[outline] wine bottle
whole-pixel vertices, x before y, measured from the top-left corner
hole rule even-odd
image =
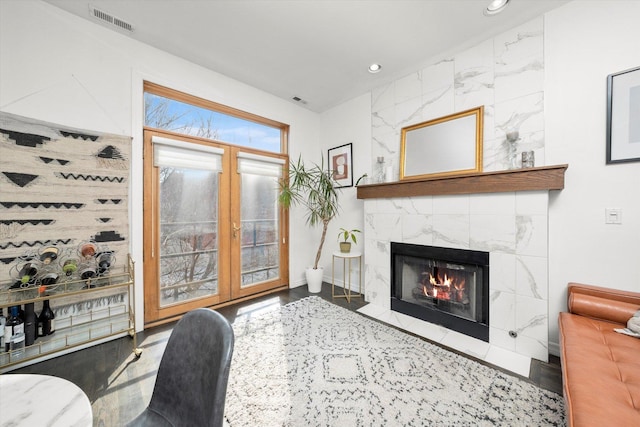
[[[66,276],[71,276],[76,272],[78,267],[78,263],[76,259],[70,258],[64,261],[62,269]]]
[[[55,331],[55,316],[52,310],[51,311],[49,300],[44,300],[42,310],[38,318],[38,336],[42,337],[53,334]]]
[[[46,265],[50,264],[53,261],[58,257],[59,250],[60,249],[54,246],[50,246],[43,249],[40,255],[40,260]]]
[[[18,274],[18,280],[21,284],[17,287],[25,287],[34,284],[39,270],[37,264],[33,262],[28,262],[23,265]]]
[[[95,258],[86,258],[78,267],[78,271],[81,279],[86,280],[90,279],[96,276],[97,272],[97,264]]]
[[[57,273],[53,271],[45,271],[40,280],[41,284],[47,286],[53,285],[58,281],[59,277],[58,273]]]
[[[5,343],[4,339],[6,319],[3,314],[3,310],[4,309],[0,308],[0,353],[4,352],[5,350]]]
[[[87,258],[94,257],[96,253],[98,247],[94,244],[89,242],[90,243],[85,243],[81,244],[79,251],[82,257]]]
[[[112,262],[112,251],[106,251],[100,253],[96,255],[98,268],[97,274],[101,276],[107,274]]]
[[[4,351],[9,351],[10,347],[10,342],[13,331],[12,327],[8,324],[9,319],[11,316],[11,311],[9,307],[7,318],[6,318],[4,327],[2,331],[3,336],[4,348],[3,346]]]
[[[12,306],[10,309],[10,316],[7,318],[5,326],[5,351],[12,351],[11,358],[19,358],[23,355],[24,349],[24,342],[25,338],[24,329],[24,322],[19,316],[19,306]]]
[[[25,346],[29,346],[33,344],[36,338],[37,334],[37,320],[35,312],[35,305],[32,301],[32,303],[26,303],[24,306],[24,324],[25,342]]]

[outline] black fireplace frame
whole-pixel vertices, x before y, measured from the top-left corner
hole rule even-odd
[[[447,328],[489,343],[489,253],[487,252],[441,247],[420,245],[396,242],[391,242],[391,310],[395,311],[429,322],[440,325]],[[477,322],[432,308],[406,301],[402,297],[402,290],[400,285],[402,272],[396,270],[395,255],[404,256],[425,257],[444,262],[467,264],[482,267],[482,298],[478,302],[481,315]]]

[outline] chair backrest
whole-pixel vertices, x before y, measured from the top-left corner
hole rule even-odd
[[[149,409],[160,414],[174,425],[197,426],[222,426],[227,385],[234,344],[234,334],[230,324],[222,315],[211,309],[201,308],[189,312],[175,325],[167,344],[158,371]]]

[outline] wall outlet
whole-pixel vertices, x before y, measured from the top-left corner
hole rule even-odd
[[[606,208],[605,211],[605,224],[622,224],[621,217],[622,212],[620,208]]]

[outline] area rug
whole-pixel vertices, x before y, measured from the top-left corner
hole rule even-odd
[[[382,324],[317,297],[309,297],[263,313],[237,321],[233,324],[236,340],[228,388],[225,414],[229,426],[424,426],[428,425],[521,426],[564,425],[564,409],[562,397],[517,378],[436,346],[419,338]]]

